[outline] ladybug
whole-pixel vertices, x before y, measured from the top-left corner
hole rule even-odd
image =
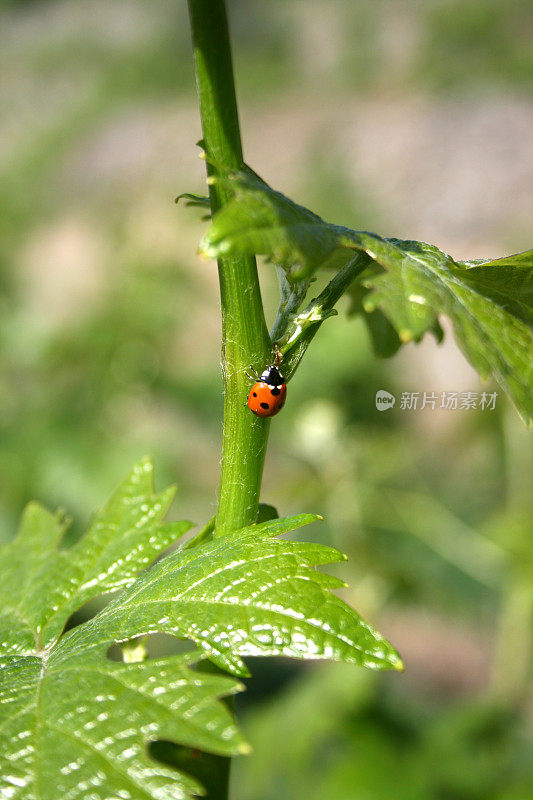
[[[274,416],[283,408],[285,402],[287,389],[285,381],[279,369],[281,361],[281,354],[276,347],[276,359],[275,364],[267,366],[261,375],[245,373],[252,379],[256,381],[250,390],[247,401],[248,408],[256,415],[263,418]]]

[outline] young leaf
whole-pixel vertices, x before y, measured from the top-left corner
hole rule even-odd
[[[184,200],[187,207],[196,207],[205,209],[209,212],[200,219],[205,220],[209,220],[211,217],[210,201],[209,197],[187,192],[179,194],[175,199],[175,203],[178,204],[180,200]]]
[[[364,286],[371,291],[363,300],[363,307],[369,314],[381,309],[396,330],[401,341],[419,341],[428,330],[440,338],[439,314],[446,314],[453,323],[456,338],[465,355],[483,378],[493,374],[527,419],[533,414],[533,251],[492,261],[476,262],[457,262],[434,246],[420,242],[383,238],[375,234],[330,224],[269,187],[249,169],[215,180],[223,180],[233,187],[233,197],[217,214],[200,244],[200,251],[209,258],[226,253],[249,253],[264,254],[291,271],[291,280],[307,278],[330,258],[336,249],[345,248],[362,252],[383,269],[378,274],[369,269]],[[395,352],[395,341],[386,330],[386,341],[377,345],[385,352]]]
[[[240,685],[233,679],[193,670],[202,653],[232,673],[246,674],[242,656],[282,654],[302,658],[331,658],[378,668],[401,668],[401,661],[391,646],[331,591],[343,582],[314,570],[316,565],[341,559],[339,552],[322,546],[280,540],[275,537],[316,519],[314,515],[271,520],[169,555],[132,582],[134,574],[184,526],[158,524],[165,501],[153,496],[149,461],[136,468],[95,521],[82,541],[71,550],[72,568],[57,549],[64,527],[63,520],[32,504],[25,515],[19,536],[1,551],[4,577],[0,615],[0,670],[0,796],[17,800],[54,800],[69,797],[90,800],[96,796],[169,800],[201,792],[198,782],[149,758],[147,743],[158,738],[228,756],[247,750],[228,710],[218,699],[239,690]],[[193,640],[199,647],[194,653],[154,660],[112,662],[106,655],[110,644],[159,630]],[[61,636],[62,625],[76,602],[120,586],[127,586],[96,616]]]
[[[175,199],[175,202],[177,205],[182,198],[185,202],[186,206],[200,207],[210,209],[210,202],[209,197],[193,193],[185,192],[178,195]]]

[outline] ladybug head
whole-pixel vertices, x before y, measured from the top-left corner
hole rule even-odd
[[[260,380],[272,386],[280,386],[285,382],[283,377],[276,366],[270,365],[272,366],[267,367],[260,377]]]

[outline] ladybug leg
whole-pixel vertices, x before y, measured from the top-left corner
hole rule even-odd
[[[259,375],[250,364],[249,370],[250,369],[252,374],[246,370],[245,371],[246,376],[251,380],[255,380],[253,381],[259,380],[260,376]]]

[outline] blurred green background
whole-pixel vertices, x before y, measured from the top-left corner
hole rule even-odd
[[[195,258],[196,243],[204,227],[194,210],[173,205],[179,191],[204,191],[204,169],[194,145],[200,136],[185,2],[120,0],[4,3],[0,4],[0,151],[0,539],[11,538],[24,505],[31,497],[72,513],[74,538],[136,460],[147,452],[156,460],[160,486],[176,480],[180,491],[172,515],[202,524],[214,513],[220,449],[219,315],[216,267]],[[452,342],[410,345],[391,361],[376,361],[363,323],[342,314],[324,325],[290,388],[286,409],[273,423],[262,498],[283,513],[320,512],[326,521],[304,535],[339,546],[351,559],[340,569],[350,585],[344,596],[398,646],[407,666],[405,675],[374,675],[351,667],[254,660],[255,679],[239,703],[242,723],[255,752],[234,765],[234,800],[384,800],[532,800],[533,778],[528,751],[532,705],[528,684],[533,599],[531,546],[533,457],[531,437],[500,391],[495,410],[400,410],[401,392],[499,391],[482,385]],[[528,0],[270,1],[229,2],[246,159],[267,181],[334,222],[434,243],[457,258],[494,257],[532,247],[533,8]],[[276,286],[272,268],[264,264],[261,274],[269,320],[275,314]],[[393,411],[377,412],[374,397],[383,388],[399,398]]]

